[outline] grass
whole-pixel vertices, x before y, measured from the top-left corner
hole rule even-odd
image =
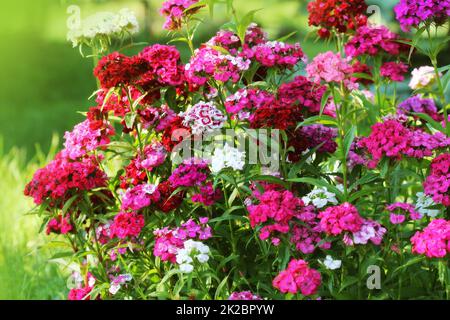
[[[25,215],[33,206],[32,201],[24,198],[23,193],[24,186],[38,166],[48,159],[40,154],[31,161],[26,161],[26,152],[22,149],[13,148],[8,153],[4,152],[3,144],[0,140],[0,192],[1,196],[0,203],[0,300],[7,299],[11,300],[24,299],[42,300],[47,299],[64,299],[67,291],[65,281],[60,272],[58,266],[48,262],[51,255],[50,249],[45,248],[46,236],[38,234],[40,223],[38,217]]]

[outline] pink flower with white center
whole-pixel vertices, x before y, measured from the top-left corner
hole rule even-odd
[[[142,184],[130,189],[128,189],[122,199],[122,207],[121,207],[123,211],[132,210],[137,211],[144,208],[149,206],[153,203],[159,202],[160,195],[157,189],[157,186],[149,184]]]

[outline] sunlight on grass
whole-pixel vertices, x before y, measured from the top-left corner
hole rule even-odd
[[[37,164],[46,158],[41,156],[26,164],[26,156],[24,151],[15,148],[6,154],[3,150],[3,144],[0,139],[0,193],[2,197],[0,201],[0,299],[62,299],[66,289],[65,283],[58,270],[57,266],[48,262],[50,252],[41,248],[47,239],[38,235],[40,225],[38,217],[25,215],[33,206],[32,201],[24,199],[23,192],[24,185],[37,168]]]

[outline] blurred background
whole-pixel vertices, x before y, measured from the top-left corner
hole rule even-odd
[[[76,111],[85,111],[94,103],[88,100],[95,88],[95,80],[92,74],[92,59],[85,58],[66,40],[68,7],[73,4],[80,5],[82,18],[100,11],[117,11],[125,7],[132,9],[138,17],[142,32],[135,38],[135,42],[163,43],[169,40],[167,32],[162,29],[163,19],[158,12],[163,0],[85,0],[75,1],[53,0],[16,0],[2,2],[0,13],[0,195],[0,295],[0,299],[61,299],[66,297],[67,292],[65,280],[60,274],[68,272],[58,266],[56,257],[52,257],[53,248],[49,247],[45,236],[38,236],[39,223],[36,217],[24,215],[32,208],[32,203],[22,196],[23,187],[37,168],[47,162],[61,142],[51,137],[60,137],[83,119]],[[327,48],[327,44],[316,40],[307,24],[306,0],[234,0],[238,12],[242,14],[253,9],[263,8],[256,16],[256,22],[266,29],[273,40],[293,32],[298,32],[290,41],[300,41],[305,52],[311,57]],[[198,41],[207,41],[227,19],[225,7],[217,6],[212,20],[206,16],[206,22],[199,30]],[[379,5],[382,22],[398,32],[398,27],[394,21],[392,9],[397,0],[374,0],[367,3]],[[188,49],[179,44],[180,49],[184,54]]]

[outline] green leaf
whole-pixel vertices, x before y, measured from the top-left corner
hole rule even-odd
[[[325,181],[307,177],[302,178],[288,179],[288,181],[292,182],[303,183],[313,185],[317,187],[324,187],[328,189],[329,191],[334,193],[341,200],[343,199],[343,195],[341,191],[336,187]]]

